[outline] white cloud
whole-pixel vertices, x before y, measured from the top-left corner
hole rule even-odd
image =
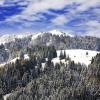
[[[100,0],[9,0],[12,2],[20,2],[17,4],[22,5],[27,5],[27,6],[20,14],[12,16],[12,17],[7,18],[5,22],[9,22],[7,23],[14,22],[22,22],[22,26],[19,27],[27,26],[25,27],[31,27],[32,23],[32,21],[38,20],[45,19],[45,15],[44,17],[41,13],[45,13],[44,12],[50,15],[56,16],[54,17],[56,18],[51,20],[52,24],[52,25],[47,26],[47,27],[51,26],[50,27],[57,25],[62,26],[69,21],[73,19],[77,16],[78,16],[78,13],[86,10],[91,7],[95,7],[100,4]],[[65,14],[60,15],[53,12],[50,12],[49,9],[60,10],[66,7],[68,6],[66,5],[72,5],[74,2],[74,4],[78,4],[80,5],[76,7],[76,9],[69,8],[69,12],[67,15],[67,10]],[[99,26],[95,21],[95,25],[94,22],[90,22],[86,24],[84,23],[82,23],[86,25],[90,28],[88,28],[88,32],[92,31],[91,30],[95,32],[96,33],[98,33],[96,29],[96,31],[94,31],[95,27]],[[0,5],[1,5],[5,6],[4,2],[7,0],[0,0]],[[5,5],[7,6],[9,6],[14,3],[9,3],[7,4]],[[99,13],[98,9],[96,12]],[[98,31],[100,31],[99,28],[98,27]],[[84,16],[83,16],[84,18],[86,17]],[[81,17],[80,15],[79,17]],[[47,20],[49,20],[48,18]],[[89,20],[88,18],[87,20]],[[81,26],[81,23],[80,24]],[[96,26],[93,26],[94,25]]]
[[[49,9],[61,9],[65,7],[65,6],[69,4],[76,3],[80,4],[80,6],[76,9],[80,11],[82,10],[85,10],[92,6],[94,6],[100,3],[100,1],[98,0],[93,0],[89,1],[85,0],[36,0],[38,1],[34,0],[30,0],[30,3],[26,10],[22,13],[27,14],[31,14],[32,12],[35,13],[43,12]]]
[[[97,21],[90,21],[85,24],[88,26],[88,30],[86,34],[85,35],[91,36],[100,37],[100,23]]]
[[[94,21],[90,20],[92,21],[87,22],[87,26],[88,25],[95,28],[100,28],[100,22],[95,20]]]
[[[0,0],[0,6],[4,4],[5,0]]]
[[[53,21],[52,19],[52,23],[54,23],[56,25],[64,25],[65,24],[67,20],[65,16],[63,15],[59,15],[61,16],[57,16]]]
[[[77,11],[82,11],[86,10],[91,7],[93,7],[99,4],[100,2],[100,0],[76,0],[76,3],[79,3],[80,5],[77,9]]]
[[[67,3],[67,1],[65,0],[59,0],[61,1],[57,0],[40,0],[42,1],[38,1],[36,2],[32,1],[27,8],[23,13],[26,14],[31,14],[32,12],[35,13],[43,12],[49,9],[61,9],[65,7]]]
[[[15,19],[12,17],[10,18],[16,20],[24,18],[26,18],[28,21],[29,17],[29,16],[36,15],[37,15],[37,13],[47,12],[49,9],[54,9],[59,10],[57,9],[62,9],[68,5],[71,4],[76,3],[81,5],[76,9],[73,11],[75,15],[78,11],[79,12],[87,9],[90,7],[97,5],[100,1],[98,0],[90,0],[92,1],[88,0],[89,1],[85,0],[26,0],[22,3],[21,1],[21,4],[22,6],[24,2],[25,3],[26,1],[28,6],[21,14],[15,16],[16,19]],[[14,0],[16,1],[20,1],[21,0]]]

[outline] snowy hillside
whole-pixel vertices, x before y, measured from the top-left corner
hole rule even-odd
[[[62,50],[63,54],[64,52],[65,51],[66,53],[66,57],[70,56],[68,57],[72,59],[71,60],[75,62],[75,63],[79,63],[84,64],[87,66],[91,63],[92,57],[96,56],[98,52],[99,54],[100,52],[89,50],[75,49],[70,49],[72,50]],[[52,61],[54,64],[55,66],[56,63],[60,63],[60,62],[61,60],[61,62],[66,64],[67,62],[66,63],[65,59],[60,60],[59,57],[60,55],[61,50],[58,50],[57,53],[57,58],[52,59]],[[6,64],[9,63],[13,63],[18,59],[20,58],[18,57],[14,58],[16,59],[12,59],[12,60],[2,64],[0,64],[0,67],[2,67]],[[29,58],[28,54],[25,54],[24,57],[24,59],[29,59]],[[44,64],[43,65],[44,67]]]
[[[43,33],[37,33],[33,35],[32,36],[32,40],[34,40],[38,38],[38,36],[42,36]]]
[[[5,64],[14,63],[15,63],[17,59],[20,59],[20,57],[17,57],[11,60],[0,64],[0,68],[4,67]],[[30,59],[28,55],[29,54],[24,54],[24,60],[29,60]]]
[[[42,34],[50,34],[59,36],[63,35],[64,36],[68,36],[72,37],[74,36],[68,33],[63,32],[58,30],[53,30],[46,32],[42,32],[34,34],[33,33],[32,40],[33,40],[37,38],[39,35],[40,37],[44,35]]]
[[[53,30],[48,32],[52,34],[52,35],[56,35],[61,36],[61,35],[65,36],[69,36],[72,37],[74,36],[68,33],[63,32],[58,30]]]
[[[65,33],[61,31],[57,30],[53,30],[46,32],[32,33],[27,33],[29,34],[24,33],[15,35],[16,34],[8,34],[0,36],[0,44],[4,43],[2,44],[7,43],[13,41],[15,41],[15,38],[20,38],[20,39],[30,36],[28,35],[32,35],[32,40],[37,39],[38,36],[40,36],[40,37],[44,34],[46,33],[49,34],[61,36],[61,35],[65,36],[69,36],[72,37],[74,36],[68,33]]]
[[[4,64],[15,63],[18,58],[19,60],[19,57],[17,57],[7,62],[5,62],[1,64],[0,63],[0,68],[4,67],[6,65]]]
[[[10,42],[15,40],[16,36],[17,35],[12,34],[14,35],[5,34],[7,35],[2,35],[0,38],[0,44],[3,43],[3,44],[6,43]]]
[[[8,43],[14,41],[15,41],[16,37],[17,39],[21,39],[29,36],[29,34],[21,34],[17,35],[13,34],[8,34],[0,36],[0,44],[3,44]]]
[[[66,54],[67,57],[68,55],[71,59],[72,60],[76,63],[79,63],[84,64],[88,66],[91,62],[92,57],[96,56],[97,52],[98,53],[100,52],[88,50],[76,49],[72,49],[70,50],[65,50]],[[61,50],[58,50],[57,53],[57,58],[54,58],[52,61],[55,63],[60,62],[59,58]],[[63,62],[65,62],[65,60],[60,61]],[[63,50],[62,50],[63,52],[65,51]]]

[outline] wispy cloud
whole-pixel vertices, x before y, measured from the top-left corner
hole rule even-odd
[[[58,25],[64,25],[65,22],[66,24],[66,20],[67,20],[65,16],[63,15],[59,15],[61,16],[57,16],[53,21],[52,19],[53,24]]]
[[[25,31],[25,30],[29,31],[31,30],[35,31],[49,29],[59,28],[63,30],[67,30],[72,31],[75,33],[79,33],[79,34],[84,32],[84,34],[87,34],[88,31],[89,33],[94,30],[94,31],[96,34],[95,29],[94,27],[99,27],[100,15],[100,0],[62,0],[0,0],[0,26],[3,25],[4,27],[7,26],[12,29],[14,27],[18,28],[19,32],[21,30]],[[100,31],[99,28],[95,28],[99,31]],[[0,29],[2,30],[1,27]],[[13,7],[13,11],[12,9]],[[93,24],[94,22],[95,24]],[[92,25],[96,25],[94,26]],[[44,27],[46,28],[43,28]]]
[[[98,21],[90,21],[85,24],[88,26],[87,30],[88,28],[86,35],[93,36],[100,37],[100,22]]]

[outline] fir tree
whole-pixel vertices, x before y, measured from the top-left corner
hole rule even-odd
[[[64,57],[63,52],[63,51],[61,50],[59,58],[60,58],[61,61]]]
[[[66,52],[64,50],[64,60],[66,57]]]

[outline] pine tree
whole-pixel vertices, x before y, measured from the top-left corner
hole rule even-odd
[[[63,51],[61,50],[59,58],[60,58],[61,61],[64,57],[63,52]]]
[[[64,60],[66,57],[66,52],[64,50]]]
[[[21,50],[19,54],[20,59],[24,59],[24,54]]]
[[[50,50],[48,53],[48,60],[51,60],[52,59]]]

